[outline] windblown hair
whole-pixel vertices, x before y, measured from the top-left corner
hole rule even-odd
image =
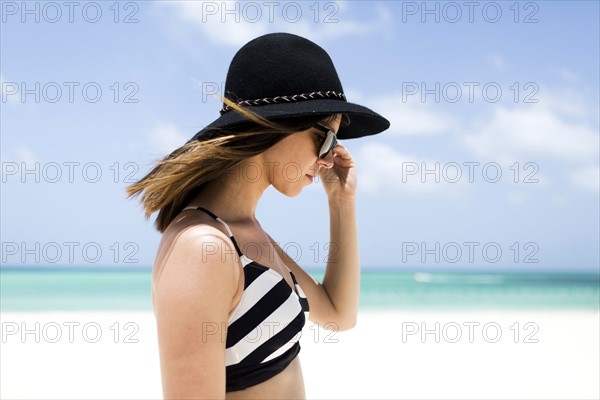
[[[249,121],[243,128],[232,130],[214,129],[210,133],[217,135],[212,139],[200,141],[191,141],[176,149],[161,160],[155,162],[155,166],[146,176],[126,188],[128,198],[141,195],[140,200],[144,209],[145,220],[148,220],[151,214],[158,211],[155,227],[162,234],[170,223],[201,190],[205,184],[216,179],[244,160],[261,153],[291,134],[314,127],[318,121],[333,120],[333,115],[328,118],[322,115],[318,116],[286,118],[285,120],[277,121],[268,120],[249,111],[226,98],[222,98],[224,102],[232,108],[232,112],[242,113]],[[349,124],[349,117],[343,114],[343,125]]]

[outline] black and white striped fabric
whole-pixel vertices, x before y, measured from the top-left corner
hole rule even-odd
[[[244,274],[244,290],[240,302],[229,314],[226,343],[226,392],[244,389],[267,380],[287,367],[301,350],[299,340],[306,320],[305,313],[309,311],[308,302],[293,273],[289,270],[295,287],[294,291],[280,273],[256,262],[243,255],[228,225],[207,209],[200,207],[194,208],[206,212],[224,225],[242,262]]]

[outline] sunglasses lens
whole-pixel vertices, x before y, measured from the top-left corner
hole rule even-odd
[[[327,156],[331,150],[335,147],[337,141],[334,134],[330,131],[323,144],[320,151],[319,158],[323,158]]]

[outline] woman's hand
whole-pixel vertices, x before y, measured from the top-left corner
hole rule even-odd
[[[352,200],[355,198],[356,188],[356,170],[354,162],[348,150],[338,142],[332,151],[333,155],[333,167],[329,168],[321,168],[319,172],[320,179],[321,179],[327,195],[330,202]]]

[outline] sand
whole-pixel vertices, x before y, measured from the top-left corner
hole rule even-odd
[[[348,331],[333,333],[308,322],[301,338],[302,349],[300,354],[308,399],[362,399],[366,398],[413,399],[600,399],[600,316],[597,311],[489,311],[361,311],[356,328]],[[105,399],[158,399],[162,397],[154,315],[149,312],[53,312],[49,313],[1,313],[2,339],[0,353],[0,398],[5,399]],[[22,338],[23,329],[30,331]]]

